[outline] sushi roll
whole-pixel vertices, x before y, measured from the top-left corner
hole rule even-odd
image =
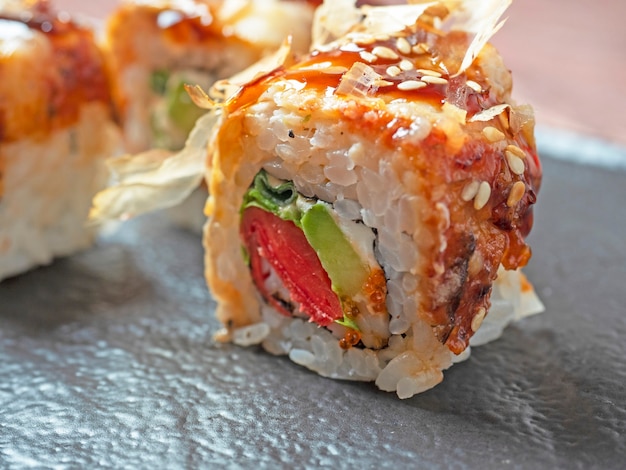
[[[502,24],[499,20],[510,1],[440,1],[382,7],[356,7],[353,0],[326,1],[316,13],[312,51],[296,58],[286,50],[276,53],[274,66],[253,74],[245,84],[220,85],[224,100],[216,100],[197,87],[186,87],[195,103],[210,110],[195,126],[183,151],[140,173],[141,157],[120,168],[120,182],[97,196],[91,213],[94,220],[127,217],[169,202],[188,192],[199,165],[206,165],[205,176],[209,188],[204,235],[206,281],[217,303],[216,315],[224,326],[215,338],[244,346],[259,345],[272,354],[286,355],[295,362],[326,377],[372,382],[404,399],[434,387],[443,380],[443,371],[469,356],[471,348],[498,338],[507,324],[544,309],[521,270],[532,256],[526,238],[531,229],[542,173],[535,145],[532,107],[516,104],[511,97],[512,77],[489,38]]]
[[[217,80],[229,77],[253,64],[265,55],[276,50],[288,36],[292,35],[293,51],[306,52],[309,46],[313,6],[306,1],[260,0],[149,0],[123,2],[107,21],[106,37],[115,101],[123,125],[127,152],[134,153],[155,148],[173,150],[181,149],[192,127],[203,111],[192,103],[184,88],[186,83],[197,84],[208,90]],[[207,196],[205,187],[194,192],[185,203],[167,212],[179,225],[200,231],[205,220],[201,209]]]
[[[202,110],[193,105],[184,88],[185,83],[197,84],[207,89],[218,80],[229,77],[251,65],[269,52],[274,52],[289,35],[293,34],[294,50],[304,52],[308,49],[313,9],[307,2],[269,0],[227,1],[195,0],[124,1],[106,22],[106,47],[109,53],[115,100],[124,126],[127,150],[132,153],[157,148],[176,150],[182,148],[189,133]]]
[[[111,103],[103,56],[90,30],[72,21],[66,13],[57,15],[47,1],[30,2],[8,1],[0,3],[0,280],[20,273],[35,266],[49,263],[54,257],[67,255],[90,245],[94,232],[84,226],[93,195],[107,183],[104,159],[115,154],[121,144],[121,134],[113,120]]]
[[[260,344],[272,354],[284,354],[297,363],[328,377],[375,382],[378,387],[406,398],[439,384],[444,370],[467,355],[470,346],[496,338],[506,323],[542,308],[520,270],[532,255],[525,240],[533,223],[532,210],[541,181],[541,169],[535,147],[532,110],[511,101],[511,75],[497,52],[482,35],[447,25],[478,12],[467,10],[471,2],[445,2],[354,10],[354,25],[332,24],[341,2],[326,3],[319,15],[327,20],[320,34],[331,41],[318,44],[308,56],[283,65],[243,86],[225,103],[212,146],[204,243],[207,281],[218,304],[217,316],[225,326],[222,338],[241,344]],[[489,23],[494,30],[501,12],[496,7]]]

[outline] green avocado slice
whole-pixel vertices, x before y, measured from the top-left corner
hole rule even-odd
[[[351,297],[361,292],[363,286],[369,275],[369,269],[343,233],[324,204],[315,204],[303,215],[301,220],[302,228],[309,243],[314,249],[331,280],[333,289],[340,297],[345,296]]]
[[[180,80],[171,90],[169,83],[167,93],[167,111],[168,115],[179,129],[186,133],[190,132],[198,118],[202,116],[206,111],[195,105],[189,96],[185,89],[185,82]]]

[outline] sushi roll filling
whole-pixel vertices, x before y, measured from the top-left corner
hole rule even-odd
[[[209,71],[188,69],[173,73],[159,68],[150,75],[150,89],[153,95],[154,102],[150,118],[150,122],[154,139],[153,146],[174,150],[182,147],[187,137],[198,118],[206,112],[194,104],[185,89],[185,83],[196,83],[205,86],[211,83],[215,79]]]
[[[329,329],[339,336],[341,347],[350,347],[360,342],[363,334],[368,338],[368,317],[389,317],[385,303],[387,291],[384,273],[374,255],[374,233],[360,222],[342,220],[335,214],[331,204],[299,194],[293,182],[275,179],[262,169],[256,176],[242,203],[240,232],[245,258],[249,265],[254,283],[265,302],[282,314],[288,316],[305,316],[312,322]],[[386,338],[366,341],[381,347],[386,343]]]

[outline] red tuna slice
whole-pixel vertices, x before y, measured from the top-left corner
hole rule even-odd
[[[310,320],[322,326],[326,326],[343,317],[342,307],[338,297],[331,287],[331,280],[322,265],[315,251],[308,242],[302,230],[291,221],[284,220],[274,214],[257,207],[248,207],[243,211],[240,233],[250,258],[250,263],[253,280],[266,301],[284,315],[291,315],[280,303],[268,293],[264,283],[267,276],[263,271],[262,259],[267,260],[290,293],[292,300],[300,304],[300,310],[309,316]]]

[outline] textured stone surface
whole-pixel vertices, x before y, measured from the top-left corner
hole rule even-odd
[[[205,467],[209,464],[234,467],[300,467],[377,468],[381,462],[392,462],[400,468],[621,468],[626,451],[626,346],[626,174],[546,160],[545,178],[532,239],[535,255],[527,272],[547,305],[546,314],[527,319],[507,330],[501,340],[475,350],[469,361],[452,367],[439,387],[404,402],[367,384],[339,382],[321,378],[281,358],[272,357],[256,349],[216,345],[211,338],[218,326],[211,316],[213,305],[202,278],[202,251],[196,236],[169,227],[160,216],[148,217],[128,223],[117,234],[103,238],[95,249],[0,284],[0,467],[95,468]]]

